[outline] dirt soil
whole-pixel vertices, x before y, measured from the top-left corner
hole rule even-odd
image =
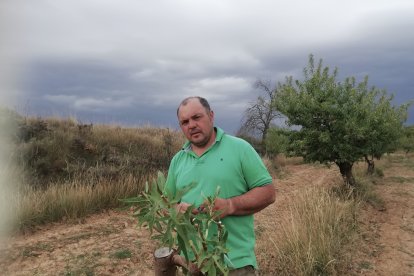
[[[127,211],[116,211],[112,210],[88,217],[76,223],[60,223],[43,226],[32,233],[22,234],[0,240],[0,275],[153,275],[153,254],[155,246],[147,231],[136,227],[136,222]],[[384,177],[378,179],[375,189],[384,202],[381,207],[365,204],[359,217],[362,242],[352,253],[354,262],[343,275],[414,275],[414,164],[412,160],[393,162],[384,168]],[[256,215],[256,227],[258,232],[274,231],[278,219],[288,208],[293,196],[309,185],[324,185],[337,181],[340,177],[336,168],[299,164],[288,164],[283,168],[284,174],[276,181],[277,202]],[[258,259],[261,259],[260,245],[268,242],[266,235],[258,235]]]
[[[384,206],[373,207],[372,205],[364,205],[361,214],[360,220],[361,233],[364,239],[359,254],[359,261],[355,263],[355,267],[361,274],[372,276],[377,275],[410,276],[414,276],[414,163],[412,158],[408,159],[401,155],[397,162],[393,162],[391,167],[384,170],[384,178],[380,179],[375,187],[378,194],[384,201]]]

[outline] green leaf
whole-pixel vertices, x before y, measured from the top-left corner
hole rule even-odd
[[[145,183],[145,190],[144,188],[145,193],[148,193],[149,191],[149,186],[147,180]]]
[[[205,274],[205,273],[210,272],[211,266],[214,266],[214,264],[211,259],[210,260],[206,260],[208,261],[204,263],[203,267],[200,268],[200,271]],[[208,275],[210,275],[209,273]]]
[[[189,261],[189,258],[185,242],[184,241],[180,235],[177,235],[177,240],[179,249],[182,251],[184,255],[186,260]]]
[[[201,268],[203,263],[207,258],[208,257],[207,252],[203,251],[202,251],[199,256],[198,260],[197,261],[197,267],[200,268]]]
[[[210,269],[208,271],[208,275],[211,276],[216,276],[217,272],[216,267],[214,263],[213,262],[210,266]]]
[[[225,244],[225,240],[227,236],[224,225],[220,225],[218,234],[207,235],[210,229],[215,231],[217,224],[214,217],[218,213],[212,211],[214,202],[219,192],[218,188],[215,195],[208,198],[206,207],[209,212],[200,214],[193,215],[194,205],[190,206],[184,213],[178,213],[175,207],[183,195],[191,189],[195,187],[196,183],[192,183],[183,189],[177,192],[176,196],[172,196],[167,193],[163,193],[165,182],[164,176],[158,173],[158,178],[153,181],[150,186],[146,183],[145,191],[136,197],[122,200],[134,206],[134,211],[133,216],[137,218],[139,225],[148,227],[152,239],[159,240],[162,244],[167,245],[171,248],[175,248],[180,249],[187,261],[195,255],[197,265],[202,267],[210,275],[214,275],[223,268],[227,267],[223,257],[227,250]]]

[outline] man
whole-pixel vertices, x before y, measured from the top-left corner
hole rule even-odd
[[[227,247],[229,251],[228,256],[232,264],[230,275],[255,275],[257,264],[254,252],[255,239],[254,230],[253,215],[275,201],[275,190],[272,184],[272,179],[261,159],[252,146],[245,141],[236,137],[225,134],[222,129],[214,126],[214,113],[211,109],[207,100],[201,97],[190,97],[183,100],[177,110],[178,121],[182,131],[188,140],[182,149],[172,158],[167,179],[166,188],[173,193],[192,183],[198,184],[183,196],[177,208],[183,212],[192,204],[196,206],[202,206],[204,199],[208,196],[214,195],[217,187],[221,187],[219,197],[216,199],[214,209],[221,211],[221,219],[228,232]]]

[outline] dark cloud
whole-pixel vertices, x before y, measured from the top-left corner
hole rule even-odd
[[[177,124],[175,114],[176,107],[183,98],[192,95],[201,95],[207,97],[210,101],[217,114],[217,122],[230,132],[234,132],[238,127],[240,120],[240,112],[245,108],[246,104],[240,97],[250,89],[251,84],[238,77],[229,76],[225,77],[208,75],[203,78],[196,78],[192,76],[177,76],[179,73],[171,73],[168,69],[164,72],[157,72],[157,76],[151,75],[152,68],[130,67],[122,67],[108,63],[93,61],[65,61],[54,62],[33,63],[26,72],[24,97],[20,100],[25,103],[22,110],[27,113],[43,116],[72,116],[83,122],[106,123],[116,123],[124,125],[143,125],[148,124],[175,128]]]
[[[410,34],[414,26],[414,5],[404,1],[323,1],[311,2],[296,0],[286,3],[264,0],[260,5],[249,0],[234,4],[228,1],[211,1],[204,3],[183,3],[161,0],[144,4],[137,2],[124,5],[104,0],[99,6],[92,1],[74,1],[62,3],[41,0],[32,5],[12,0],[3,5],[10,18],[21,19],[19,31],[7,32],[8,37],[18,36],[25,42],[23,50],[16,51],[24,62],[25,75],[18,75],[25,87],[18,100],[28,114],[74,116],[84,121],[137,125],[149,123],[155,125],[176,126],[175,109],[182,98],[193,95],[200,95],[209,99],[216,114],[217,123],[230,132],[238,130],[244,109],[261,93],[251,86],[257,78],[283,82],[286,76],[300,77],[310,54],[314,54],[316,59],[322,58],[327,66],[339,68],[339,77],[354,76],[361,80],[365,75],[369,76],[371,84],[395,94],[394,103],[400,104],[412,99],[414,67],[414,36]],[[411,107],[408,123],[414,123],[414,113]],[[16,43],[9,42],[8,51]]]
[[[140,66],[120,66],[101,61],[67,61],[34,63],[27,72],[25,99],[28,103],[25,107],[30,113],[48,116],[52,115],[73,116],[84,122],[107,123],[115,123],[127,125],[138,125],[149,124],[176,128],[175,108],[183,97],[194,95],[201,95],[207,97],[216,112],[217,123],[233,134],[239,127],[243,112],[249,103],[255,99],[259,92],[253,89],[252,84],[256,78],[270,79],[275,82],[284,80],[284,76],[293,75],[300,78],[302,69],[307,63],[308,53],[296,56],[276,57],[264,58],[261,63],[263,68],[257,72],[249,68],[229,70],[227,77],[224,71],[204,70],[204,74],[188,74],[175,71],[183,66],[171,63],[162,70],[155,68]],[[414,80],[408,77],[413,75],[412,60],[391,54],[384,58],[376,54],[364,55],[364,59],[356,59],[351,63],[341,55],[335,56],[332,49],[327,51],[326,60],[322,55],[314,58],[324,58],[324,65],[339,68],[341,76],[356,76],[361,78],[365,75],[369,75],[371,84],[395,94],[395,103],[400,104],[413,99],[411,91],[414,85]],[[408,123],[413,123],[412,108]],[[354,56],[357,51],[349,51],[349,56]],[[230,74],[238,71],[239,76]]]

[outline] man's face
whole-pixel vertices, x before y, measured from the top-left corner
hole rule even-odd
[[[209,142],[212,136],[214,129],[213,130],[214,122],[214,115],[213,111],[208,112],[201,104],[198,99],[190,99],[186,105],[180,106],[178,114],[178,118],[181,129],[188,140],[194,145],[198,147],[202,147],[206,146]]]

